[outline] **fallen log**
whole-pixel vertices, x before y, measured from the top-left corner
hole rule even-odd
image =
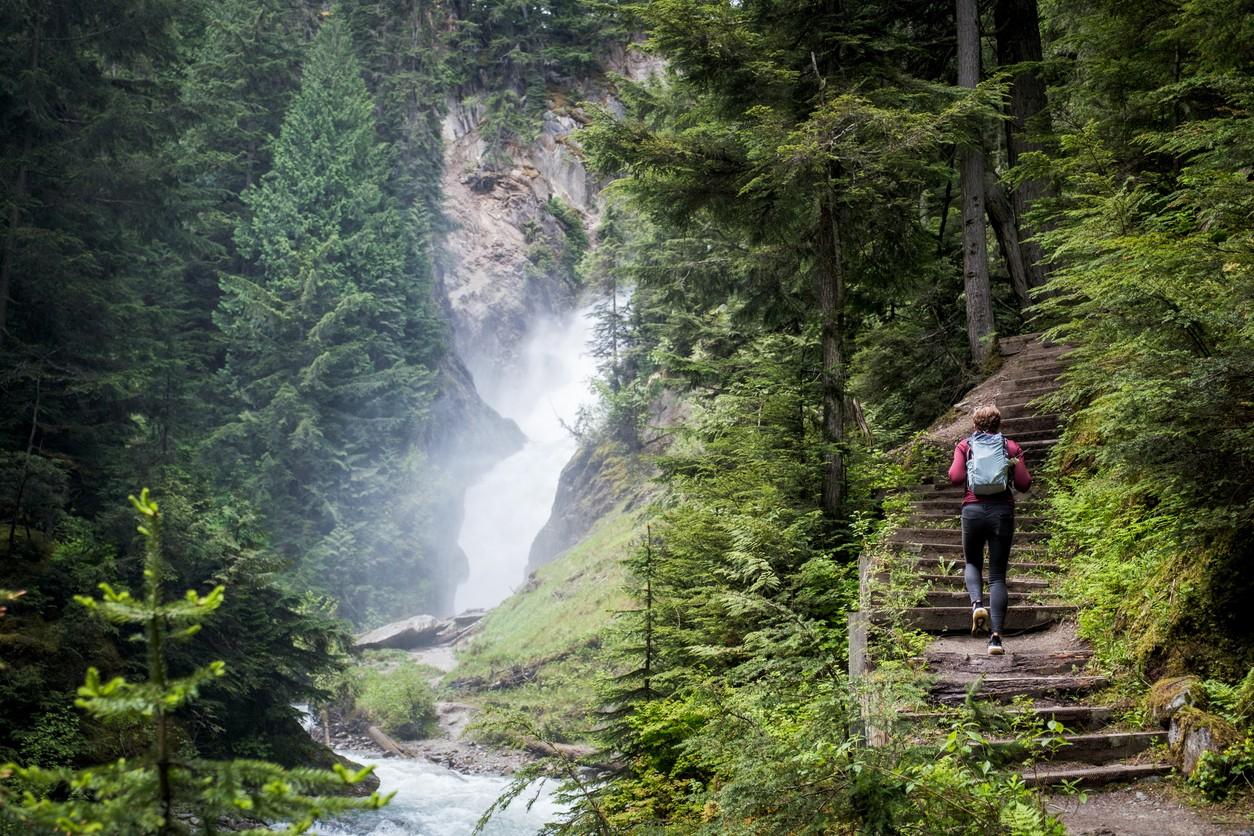
[[[408,757],[409,753],[396,741],[384,732],[371,724],[367,729],[368,736],[382,749],[388,754],[400,757]]]

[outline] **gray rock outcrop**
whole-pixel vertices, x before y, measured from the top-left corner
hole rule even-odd
[[[396,649],[411,650],[427,646],[432,643],[446,625],[446,621],[430,615],[417,615],[410,618],[388,624],[360,635],[354,642],[354,648],[360,650],[383,649]]]

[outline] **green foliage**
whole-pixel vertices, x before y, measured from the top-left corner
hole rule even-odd
[[[1189,783],[1197,788],[1208,798],[1215,801],[1223,800],[1232,792],[1235,785],[1242,784],[1249,786],[1254,777],[1254,738],[1247,736],[1243,741],[1226,748],[1220,752],[1207,751],[1203,752],[1193,773],[1189,778]]]
[[[229,343],[224,377],[241,412],[217,433],[230,467],[256,461],[248,474],[225,474],[228,479],[242,481],[250,495],[261,497],[275,547],[296,558],[302,582],[337,595],[345,615],[360,623],[399,615],[425,600],[434,604],[433,578],[449,574],[423,554],[424,505],[415,491],[427,472],[417,443],[441,341],[426,275],[419,267],[396,204],[385,192],[390,163],[376,135],[372,101],[361,78],[347,28],[333,15],[323,24],[307,55],[301,85],[274,148],[274,168],[242,198],[252,213],[237,227],[236,242],[254,270],[225,278],[217,321]]]
[[[437,721],[434,693],[428,681],[430,674],[428,669],[406,660],[385,670],[372,667],[358,668],[349,674],[358,677],[356,707],[365,714],[368,720],[390,734],[412,739],[426,737],[435,730]]]
[[[36,717],[27,729],[18,732],[13,736],[28,763],[41,767],[64,767],[76,763],[87,747],[87,742],[83,734],[78,716],[67,705],[51,705]]]
[[[479,131],[485,144],[484,165],[489,174],[509,162],[509,145],[531,142],[547,105],[546,95],[550,86],[595,77],[603,70],[598,58],[617,40],[625,41],[630,30],[619,28],[615,21],[619,14],[614,5],[587,0],[549,0],[543,4],[530,0],[472,0],[460,4],[450,47],[449,72],[458,83],[483,90],[476,105],[481,109]]]
[[[97,668],[90,667],[75,703],[96,720],[108,723],[143,721],[152,729],[154,742],[150,754],[132,761],[125,759],[86,770],[6,765],[3,776],[13,779],[0,790],[8,818],[27,827],[76,834],[111,832],[168,834],[188,831],[180,820],[191,814],[201,832],[214,833],[222,819],[243,816],[254,820],[289,822],[287,833],[304,833],[319,819],[350,809],[376,809],[388,801],[374,793],[366,800],[342,796],[310,797],[311,793],[333,791],[363,780],[370,769],[354,774],[340,765],[333,773],[306,769],[289,771],[261,761],[208,761],[174,755],[171,715],[195,699],[201,687],[225,673],[222,661],[209,662],[180,677],[170,677],[166,645],[193,637],[223,602],[226,589],[218,585],[203,595],[189,589],[181,599],[165,600],[161,584],[167,570],[161,544],[162,513],[145,488],[139,497],[129,497],[139,516],[138,532],[145,538],[144,591],[141,598],[102,582],[102,597],[75,596],[79,603],[113,623],[139,628],[147,656],[145,681],[130,681],[122,677],[103,678]],[[248,831],[268,834],[268,828]]]
[[[1107,660],[1151,675],[1189,671],[1231,678],[1254,663],[1254,623],[1243,603],[1254,588],[1249,558],[1254,536],[1254,469],[1250,460],[1254,369],[1254,334],[1249,325],[1254,278],[1249,217],[1254,208],[1254,187],[1239,171],[1254,150],[1253,89],[1242,58],[1249,50],[1248,33],[1222,43],[1201,37],[1216,24],[1210,4],[1182,3],[1150,21],[1143,11],[1102,6],[1064,18],[1067,39],[1102,45],[1077,64],[1067,105],[1075,117],[1055,156],[1027,155],[1021,175],[1053,177],[1065,186],[1048,211],[1051,228],[1040,236],[1055,261],[1053,280],[1037,308],[1057,324],[1051,333],[1074,347],[1061,405],[1073,414],[1057,462],[1069,478],[1055,495],[1056,550],[1076,557],[1071,589],[1081,607],[1081,632],[1106,648]]]

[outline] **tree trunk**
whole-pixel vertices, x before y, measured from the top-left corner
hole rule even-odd
[[[826,448],[824,466],[821,504],[823,512],[830,517],[838,517],[843,509],[845,489],[845,470],[843,456],[845,421],[845,377],[843,347],[845,288],[837,211],[833,205],[834,199],[830,192],[820,199],[819,221],[816,239],[818,296],[821,316],[821,331],[823,412],[822,439]]]
[[[31,426],[20,476],[14,502],[13,514],[8,534],[7,551],[11,557],[14,553],[15,535],[22,508],[25,489],[28,481],[35,440],[37,436],[39,423],[39,415],[41,404],[42,377],[35,377],[35,397],[32,411]],[[29,526],[26,526],[28,543],[30,539]]]
[[[1008,165],[1015,166],[1024,152],[1042,149],[1042,144],[1035,138],[1050,131],[1046,85],[1033,68],[1018,68],[1012,77],[1009,105],[1009,119],[1005,124]],[[1002,67],[1042,61],[1042,53],[1037,0],[996,0],[994,7],[998,65]],[[1047,268],[1042,264],[1043,252],[1039,244],[1030,238],[1035,231],[1024,221],[1028,212],[1039,197],[1054,195],[1056,191],[1048,182],[1034,180],[1021,183],[1010,195],[1023,260],[1026,267],[1029,286],[1033,288],[1043,285],[1048,278]]]
[[[1001,184],[990,174],[986,173],[985,182],[985,194],[988,216],[996,236],[1010,275],[1013,287],[1021,305],[1025,307],[1031,304],[1029,270],[1029,266],[1025,261],[1023,247],[1021,243],[1014,213],[1010,200]]]
[[[983,365],[992,347],[989,339],[994,331],[987,253],[984,196],[984,154],[977,142],[960,151],[960,187],[962,194],[963,252],[968,338],[972,356],[977,364]],[[980,76],[980,45],[977,0],[956,0],[958,64],[958,82],[960,87],[974,89],[978,84]]]

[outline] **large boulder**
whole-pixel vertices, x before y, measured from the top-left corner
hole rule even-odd
[[[359,650],[382,649],[396,649],[409,650],[427,647],[435,643],[438,635],[445,626],[446,622],[433,616],[424,614],[415,616],[374,629],[356,638],[354,648]]]
[[[1190,706],[1185,706],[1172,715],[1168,738],[1168,744],[1184,775],[1192,775],[1203,755],[1207,751],[1218,754],[1241,740],[1241,735],[1233,725],[1222,718]]]
[[[1147,706],[1151,721],[1165,726],[1177,712],[1186,707],[1205,705],[1206,699],[1199,679],[1194,676],[1179,676],[1160,679],[1150,689],[1147,701]]]

